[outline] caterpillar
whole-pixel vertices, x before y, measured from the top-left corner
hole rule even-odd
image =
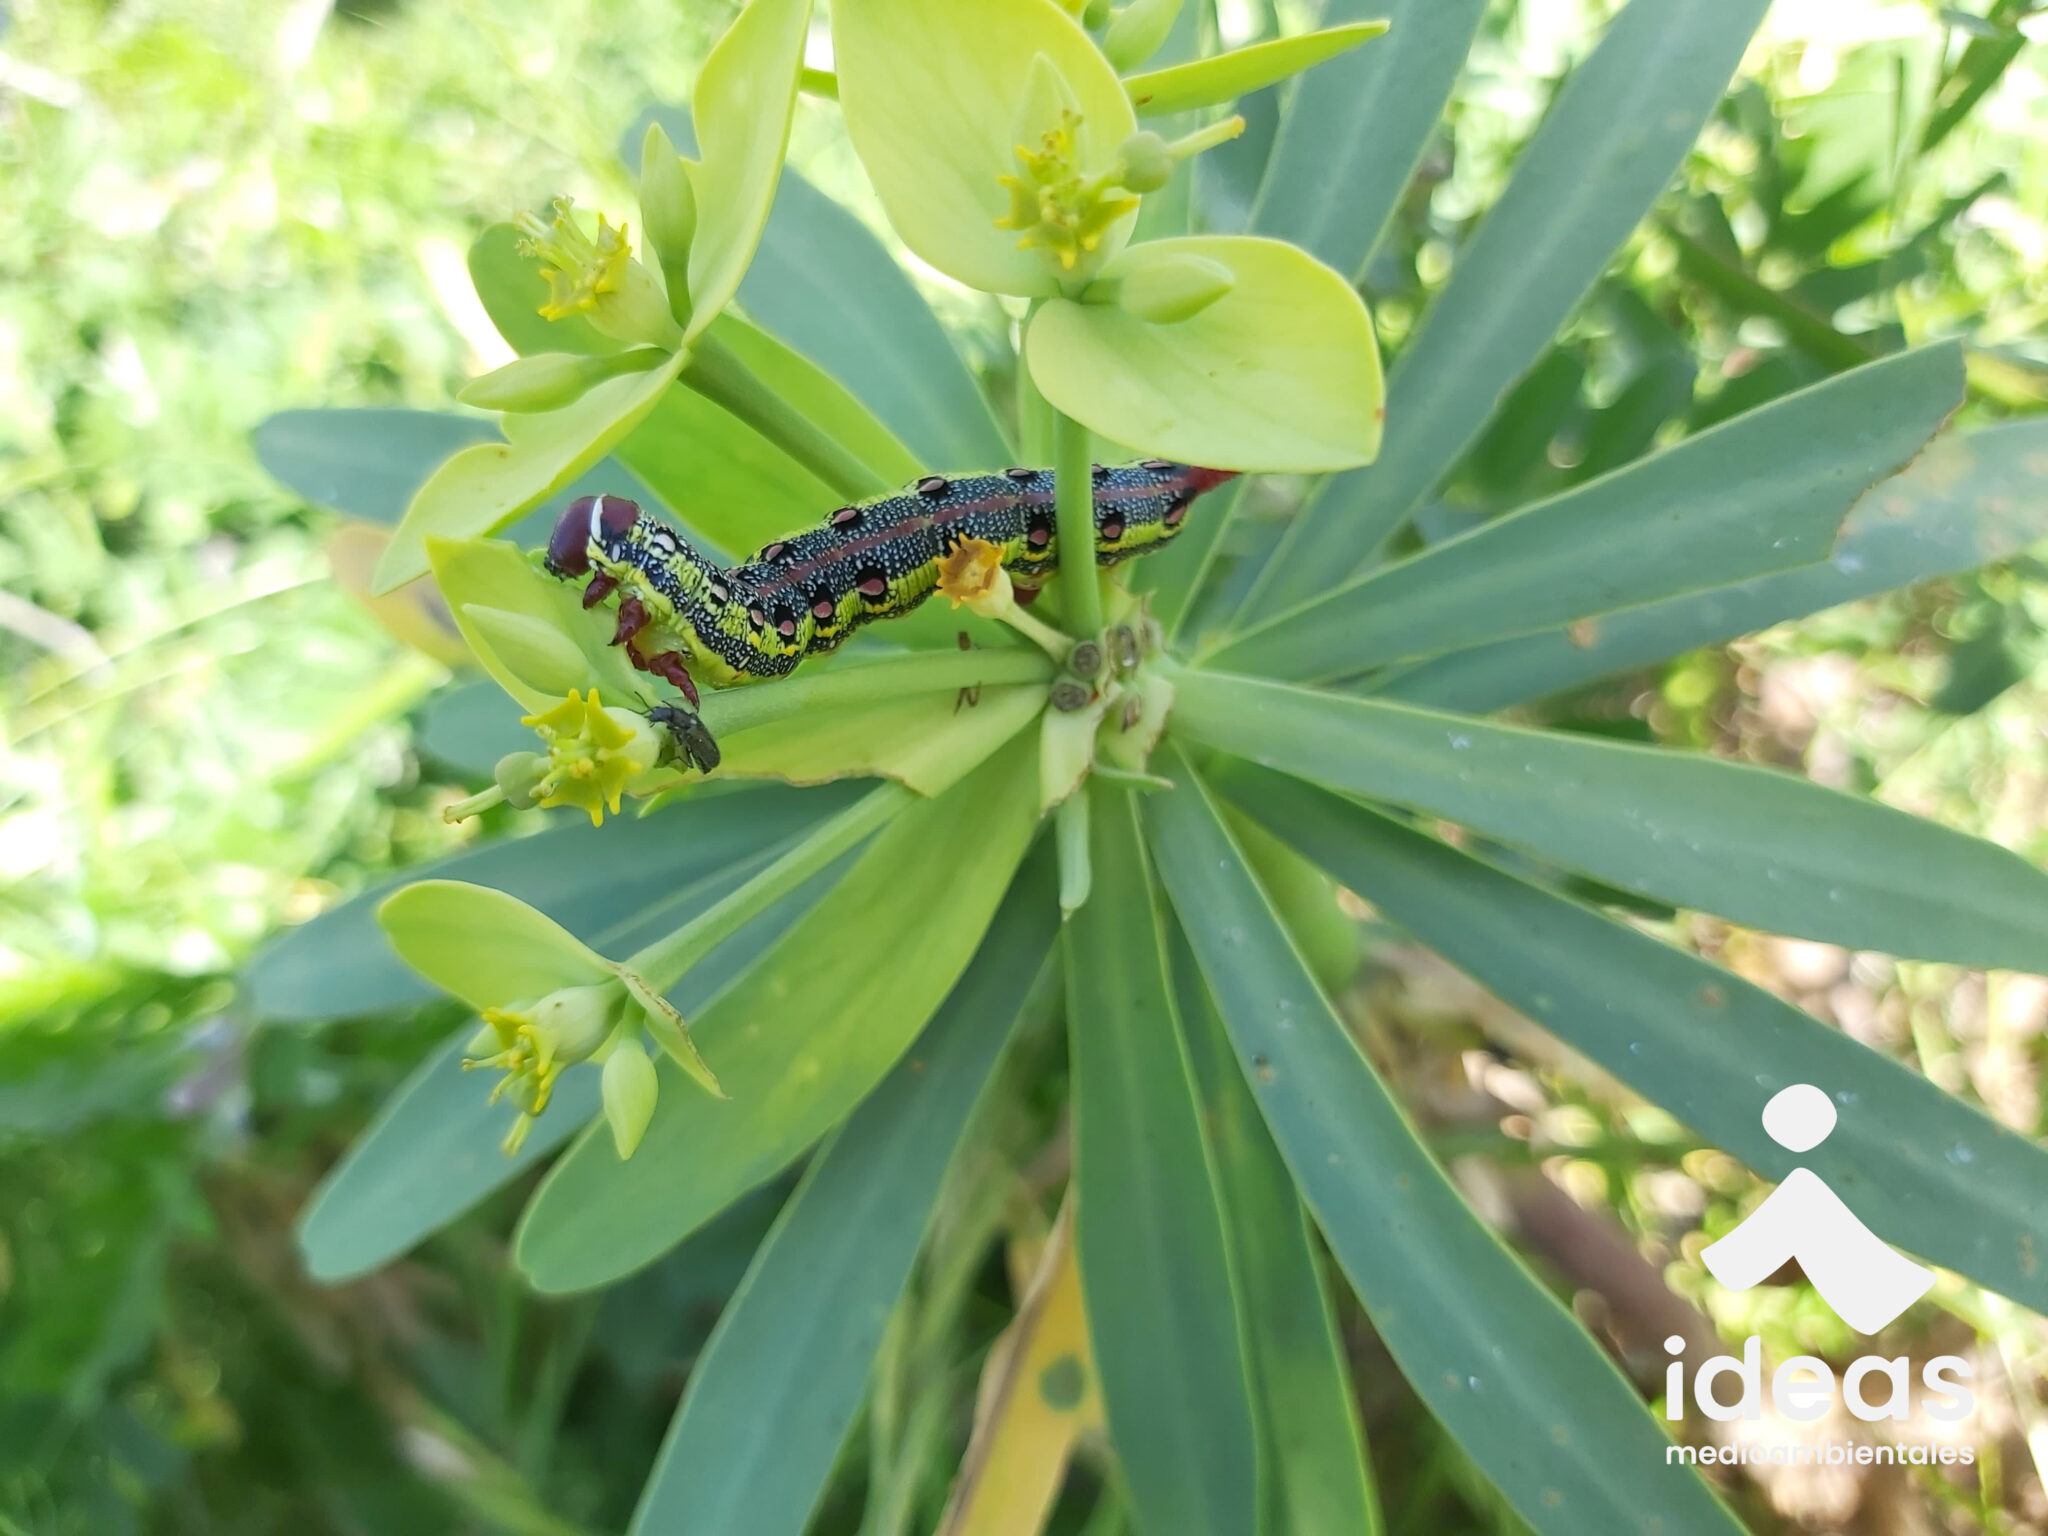
[[[936,591],[940,562],[960,541],[974,537],[994,544],[1025,600],[1059,567],[1054,474],[1048,469],[1011,468],[998,473],[964,477],[926,476],[902,493],[839,508],[814,527],[773,541],[733,567],[722,567],[629,499],[606,495],[579,497],[567,506],[553,530],[542,561],[550,573],[565,580],[589,577],[582,600],[587,609],[619,596],[614,644],[624,645],[635,666],[666,679],[697,705],[696,677],[717,688],[786,676],[803,660],[832,652],[863,624],[908,614]],[[1150,459],[1132,466],[1093,466],[1094,559],[1103,567],[1160,548],[1180,531],[1192,500],[1236,473]],[[674,706],[664,706],[664,719],[685,755],[707,769],[716,763],[716,748],[698,720],[692,728]]]

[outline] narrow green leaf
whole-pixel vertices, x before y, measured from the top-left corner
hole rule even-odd
[[[1317,594],[1355,570],[1409,515],[1479,432],[1503,393],[1541,352],[1663,189],[1715,106],[1767,6],[1767,0],[1633,0],[1612,22],[1595,54],[1568,79],[1495,206],[1457,255],[1450,283],[1425,316],[1391,383],[1387,408],[1392,427],[1387,455],[1369,472],[1338,479],[1299,517],[1254,590],[1246,616],[1263,619]]]
[[[1043,856],[1028,863],[994,919],[974,961],[909,1052],[816,1156],[755,1258],[697,1362],[634,1516],[633,1533],[744,1533],[748,1536],[801,1536],[864,1395],[882,1334],[915,1260],[945,1173],[1016,1021],[1049,1006],[1054,982],[1048,959],[1057,930],[1049,861]]]
[[[685,328],[686,342],[703,332],[735,295],[768,217],[786,149],[812,7],[811,0],[750,0],[712,50],[699,74],[692,103],[702,159],[689,168],[698,208],[698,227],[689,255],[690,320]]]
[[[1311,1230],[1292,1179],[1266,1127],[1186,939],[1176,923],[1173,942],[1175,989],[1202,1095],[1203,1113],[1226,1217],[1258,1424],[1262,1474],[1259,1528],[1265,1536],[1320,1532],[1378,1536],[1383,1526],[1356,1400]]]
[[[1215,1178],[1203,1137],[1192,1073],[1168,978],[1158,898],[1148,869],[1131,790],[1098,782],[1089,786],[1093,899],[1064,927],[1080,1270],[1107,1417],[1126,1485],[1144,1529],[1186,1536],[1242,1536],[1256,1524],[1256,1439]]]
[[[1796,1166],[1810,1166],[1880,1235],[2034,1308],[2048,1301],[2039,1255],[2048,1252],[2047,1151],[1953,1098],[1917,1074],[1738,976],[1349,801],[1268,772],[1238,766],[1217,776],[1216,787],[1322,865],[1399,926],[1593,1061],[1768,1178],[1782,1179]],[[1840,1105],[1837,1129],[1820,1147],[1792,1154],[1763,1132],[1759,1113],[1773,1093],[1796,1082],[1821,1086]]]
[[[713,1101],[686,1084],[667,1062],[657,1114],[635,1159],[621,1164],[606,1137],[586,1135],[553,1169],[522,1217],[515,1259],[537,1289],[560,1292],[604,1284],[656,1258],[740,1195],[784,1167],[847,1114],[891,1067],[967,966],[1035,827],[1035,742],[1027,737],[1005,749],[943,796],[915,804],[875,837],[837,886],[752,970],[691,1023],[693,1038],[730,1098]]]
[[[1224,644],[1206,659],[1218,668],[1298,680],[1354,675],[1380,665],[1538,630],[1825,559],[1842,520],[1862,492],[1910,462],[1963,397],[1961,346],[1939,343],[1854,370],[1735,418],[1670,449],[1372,572]]]
[[[251,438],[258,460],[271,475],[307,501],[361,519],[387,525],[398,523],[415,492],[441,462],[467,446],[499,438],[493,423],[475,418],[405,408],[287,410],[270,415],[255,430]]]
[[[257,1018],[282,1023],[352,1017],[418,1003],[434,992],[396,957],[375,920],[376,908],[388,894],[410,880],[429,876],[500,888],[546,914],[586,942],[715,873],[799,836],[817,821],[844,808],[853,796],[845,786],[802,792],[773,785],[679,803],[646,820],[613,818],[597,829],[578,815],[544,832],[468,850],[373,888],[277,938],[256,957],[246,972],[247,994]],[[500,708],[509,715],[514,708],[498,694]]]
[[[517,1112],[513,1104],[491,1104],[494,1074],[463,1071],[460,1057],[477,1026],[466,1022],[397,1089],[314,1193],[299,1221],[299,1246],[312,1276],[331,1283],[369,1272],[403,1253],[545,1158],[599,1114],[599,1072],[588,1063],[572,1067],[558,1080],[551,1103],[515,1155],[506,1157],[499,1147]],[[823,891],[815,881],[766,911],[714,950],[671,995],[680,1006],[696,1007],[781,935]],[[648,921],[684,922],[722,899],[771,856],[762,852],[661,895],[661,899],[592,937],[605,950],[629,951]]]
[[[2036,972],[2048,965],[2048,876],[2009,851],[1878,803],[1850,796],[1782,771],[1665,749],[1497,725],[1456,715],[1190,670],[1176,677],[1175,732],[1331,788],[1431,813],[1630,891],[1767,930],[1898,955]]]
[[[942,471],[996,465],[1009,453],[981,392],[938,320],[901,267],[863,221],[791,169],[785,168],[763,236],[737,295],[752,322],[814,362],[867,407],[927,468]],[[636,164],[646,125],[658,121],[679,146],[694,143],[687,110],[673,107],[649,107],[621,142],[629,166]]]
[[[1168,747],[1166,769],[1178,789],[1146,798],[1149,843],[1245,1075],[1287,1166],[1389,1351],[1423,1402],[1540,1536],[1659,1531],[1666,1536],[1733,1536],[1742,1529],[1690,1471],[1665,1463],[1666,1439],[1627,1382],[1570,1315],[1478,1219],[1428,1152],[1307,972],[1185,757]]]
[[[1249,93],[1307,71],[1387,32],[1388,22],[1374,19],[1258,43],[1214,56],[1127,77],[1123,83],[1136,112],[1142,116],[1163,116],[1227,103]]]
[[[1025,351],[1035,384],[1055,406],[1102,436],[1144,453],[1227,469],[1311,472],[1365,463],[1379,450],[1381,381],[1376,340],[1363,302],[1342,277],[1288,244],[1239,236],[1197,236],[1140,243],[1103,266],[1103,282],[1114,282],[1179,254],[1213,262],[1232,273],[1236,282],[1226,295],[1190,318],[1155,324],[1117,306],[1048,299],[1029,326]]]
[[[1483,0],[1333,0],[1323,13],[1325,22],[1349,22],[1382,15],[1390,18],[1390,34],[1381,42],[1307,75],[1293,88],[1251,215],[1251,231],[1297,243],[1343,274],[1360,274],[1431,138],[1485,10]]]
[[[2012,422],[1967,435],[1942,434],[1903,473],[1870,489],[1851,512],[1831,559],[1820,564],[1609,615],[1589,627],[1529,636],[1451,653],[1394,676],[1375,690],[1385,697],[1478,713],[1537,698],[1573,685],[1758,630],[1861,597],[2010,557],[2048,535],[2048,502],[2037,490],[2048,469],[2048,422]]]

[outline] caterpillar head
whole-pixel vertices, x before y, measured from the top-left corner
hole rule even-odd
[[[551,574],[564,579],[581,576],[590,572],[589,551],[592,542],[602,545],[630,530],[642,513],[637,503],[622,497],[601,495],[572,499],[559,518],[548,543],[544,563]]]

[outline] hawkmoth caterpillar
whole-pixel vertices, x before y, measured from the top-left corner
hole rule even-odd
[[[671,681],[695,706],[697,677],[718,688],[785,676],[806,658],[828,654],[865,624],[910,613],[936,591],[941,561],[960,541],[979,538],[999,548],[1003,565],[1026,599],[1059,567],[1054,473],[1046,469],[1011,468],[1000,473],[961,477],[927,476],[902,493],[840,508],[812,528],[773,541],[733,567],[721,566],[666,524],[625,498],[603,495],[572,500],[555,526],[544,556],[545,568],[561,579],[589,578],[582,600],[587,609],[618,595],[618,620],[612,643],[624,646],[636,666]],[[1192,500],[1235,474],[1157,459],[1135,465],[1093,467],[1094,559],[1104,567],[1161,547],[1180,531]],[[675,706],[665,706],[664,719],[683,754],[706,769],[716,764],[716,748],[699,720],[689,726]]]

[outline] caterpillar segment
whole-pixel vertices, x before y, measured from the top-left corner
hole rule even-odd
[[[558,519],[543,560],[560,579],[588,578],[582,602],[587,609],[618,596],[615,643],[624,646],[634,665],[674,684],[694,708],[662,707],[679,754],[707,770],[717,762],[716,747],[696,714],[698,680],[722,688],[786,675],[807,658],[831,653],[862,625],[911,613],[936,590],[941,561],[963,539],[980,539],[996,546],[1024,601],[1059,567],[1053,471],[1014,468],[993,474],[961,477],[927,476],[902,493],[838,509],[814,527],[771,542],[734,567],[722,567],[629,499],[605,495],[577,498]],[[1235,473],[1152,459],[1135,465],[1093,467],[1095,562],[1106,567],[1164,546],[1180,531],[1193,500]]]

